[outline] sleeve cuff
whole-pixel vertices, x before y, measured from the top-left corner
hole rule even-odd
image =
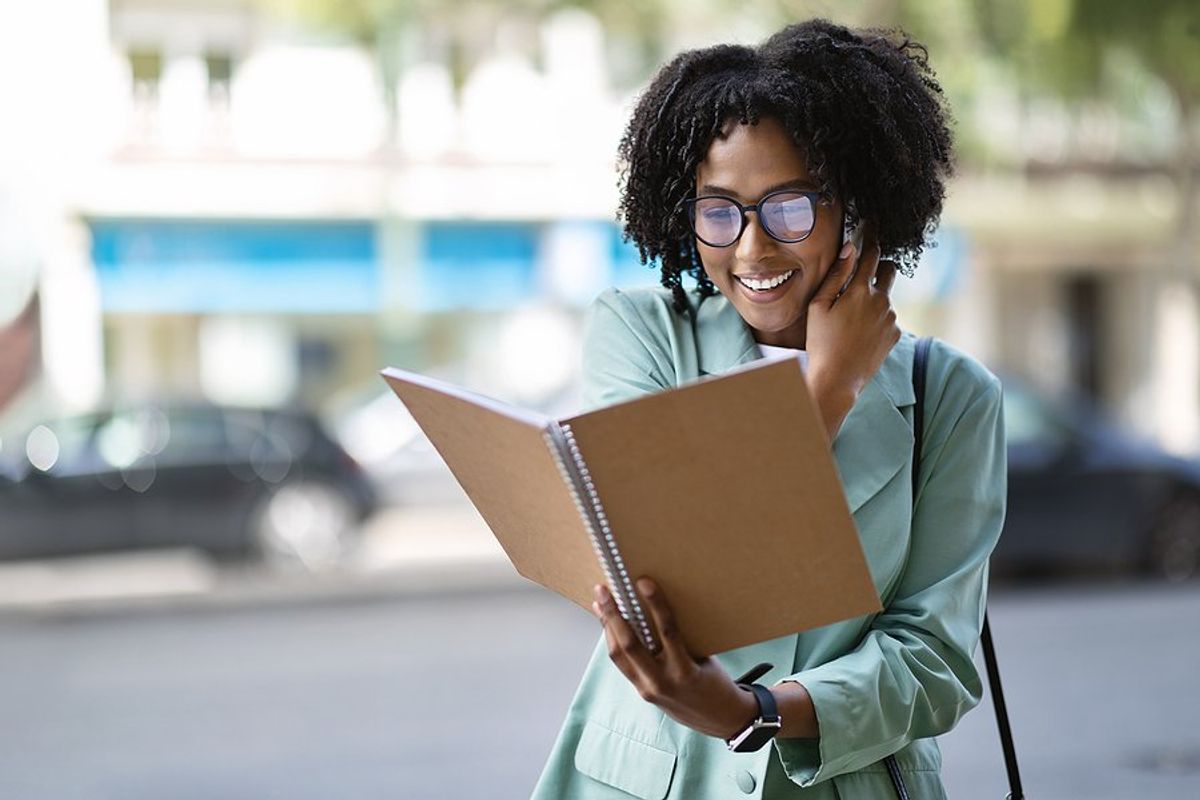
[[[828,768],[831,754],[830,738],[838,726],[833,721],[838,705],[844,707],[850,700],[843,687],[837,683],[820,679],[809,671],[779,681],[776,685],[787,682],[801,683],[810,696],[818,722],[819,737],[815,739],[807,738],[774,738],[774,745],[786,773],[791,781],[802,787],[809,787],[832,776]]]
[[[861,713],[843,671],[845,667],[835,668],[827,664],[785,678],[777,683],[795,682],[804,686],[811,699],[818,724],[819,739],[775,738],[774,745],[786,773],[791,781],[802,787],[808,787],[882,758],[896,749],[896,742],[879,740],[881,732],[869,730],[876,714]],[[864,749],[863,742],[873,742],[875,747]]]

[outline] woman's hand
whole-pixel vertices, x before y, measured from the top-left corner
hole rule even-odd
[[[659,587],[649,578],[640,578],[636,586],[657,630],[662,648],[656,655],[644,647],[630,626],[620,615],[608,588],[598,584],[594,591],[593,611],[603,624],[611,660],[630,681],[643,699],[659,707],[674,720],[704,734],[726,739],[732,738],[758,715],[758,704],[752,693],[738,687],[716,660],[711,658],[695,659],[690,655],[674,621],[673,615]]]
[[[807,312],[806,348],[809,353],[808,380],[832,441],[858,395],[879,368],[901,335],[889,295],[897,270],[894,263],[880,260],[880,247],[869,228],[861,258],[848,242],[810,300]],[[845,283],[853,270],[853,277]]]

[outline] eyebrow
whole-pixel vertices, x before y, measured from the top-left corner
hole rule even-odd
[[[816,191],[820,188],[809,181],[798,178],[794,178],[768,187],[760,196],[764,196],[773,192],[785,189],[795,189]],[[706,184],[699,189],[699,195],[718,194],[725,195],[740,199],[740,195],[735,190],[713,184]]]

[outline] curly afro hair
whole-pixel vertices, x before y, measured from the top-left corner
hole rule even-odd
[[[948,109],[923,47],[901,31],[872,28],[851,30],[819,18],[786,27],[758,46],[720,45],[684,52],[660,69],[639,99],[618,148],[620,196],[618,218],[623,224],[623,240],[636,243],[643,265],[661,259],[661,284],[672,291],[678,314],[691,309],[681,282],[685,272],[695,277],[702,297],[717,291],[704,272],[682,209],[682,200],[695,195],[695,172],[716,135],[733,119],[754,125],[763,115],[777,118],[806,156],[809,172],[827,196],[841,198],[852,228],[864,219],[872,221],[883,255],[909,278],[941,212],[946,181],[954,169]]]

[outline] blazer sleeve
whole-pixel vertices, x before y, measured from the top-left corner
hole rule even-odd
[[[927,391],[925,442],[908,559],[892,601],[873,620],[856,648],[845,655],[783,679],[800,683],[811,695],[819,725],[819,739],[777,739],[774,744],[791,781],[807,787],[838,774],[859,770],[899,750],[913,740],[943,734],[982,699],[983,686],[972,658],[980,637],[986,604],[988,561],[1004,525],[1007,490],[1007,455],[1000,381],[978,362],[961,354],[944,370],[940,393]],[[935,369],[931,352],[930,375]],[[937,411],[929,414],[931,400]]]
[[[671,363],[661,343],[639,313],[635,305],[626,294],[615,288],[609,288],[600,293],[589,306],[584,317],[581,363],[582,371],[582,400],[585,412],[641,395],[654,393],[672,386],[663,364]]]

